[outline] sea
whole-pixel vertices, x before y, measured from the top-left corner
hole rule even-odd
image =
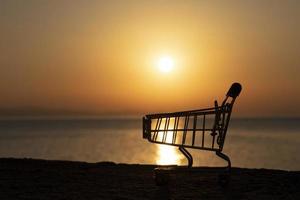
[[[154,144],[142,138],[142,118],[99,118],[49,119],[38,119],[0,119],[0,157],[5,158],[29,158],[55,160],[68,160],[73,161],[96,162],[109,161],[117,163],[139,164],[176,165],[186,165],[187,161],[177,148],[173,146]],[[233,167],[278,169],[287,170],[300,170],[300,118],[232,118],[228,129],[223,152],[230,157]],[[212,152],[200,150],[190,150],[194,160],[194,166],[225,166],[226,163]]]

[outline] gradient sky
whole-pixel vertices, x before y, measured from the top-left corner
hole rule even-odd
[[[243,86],[243,90],[235,108],[235,116],[257,116],[261,117],[300,116],[300,1],[158,1],[48,1],[40,0],[32,1],[0,0],[0,116],[15,115],[140,115],[150,112],[171,111],[212,106],[215,99],[221,101],[232,82],[240,82]],[[161,73],[157,68],[158,59],[166,54],[174,59],[175,65],[171,73]]]

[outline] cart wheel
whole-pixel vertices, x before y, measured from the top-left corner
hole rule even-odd
[[[224,187],[228,186],[228,185],[230,182],[230,174],[228,173],[220,173],[218,176],[218,182],[220,186]]]
[[[157,186],[164,186],[168,184],[169,180],[169,173],[164,172],[164,170],[160,170],[156,169],[154,171],[154,179]]]

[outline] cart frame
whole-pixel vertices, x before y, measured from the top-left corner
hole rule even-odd
[[[179,147],[179,149],[187,159],[189,169],[193,164],[193,156],[185,149],[188,148],[210,151],[214,151],[216,155],[223,159],[227,162],[227,168],[229,172],[231,168],[231,163],[230,159],[226,154],[222,153],[233,106],[236,99],[242,89],[241,83],[233,83],[227,93],[225,98],[220,106],[218,104],[215,100],[215,106],[210,108],[168,113],[149,114],[143,117],[143,138],[152,143],[168,145]],[[207,139],[208,135],[212,136]],[[210,121],[210,125],[208,125]]]

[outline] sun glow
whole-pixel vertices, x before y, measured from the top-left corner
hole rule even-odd
[[[166,73],[167,73],[173,70],[174,66],[174,61],[171,57],[167,56],[163,56],[165,57],[161,57],[158,62],[158,67],[161,72]]]

